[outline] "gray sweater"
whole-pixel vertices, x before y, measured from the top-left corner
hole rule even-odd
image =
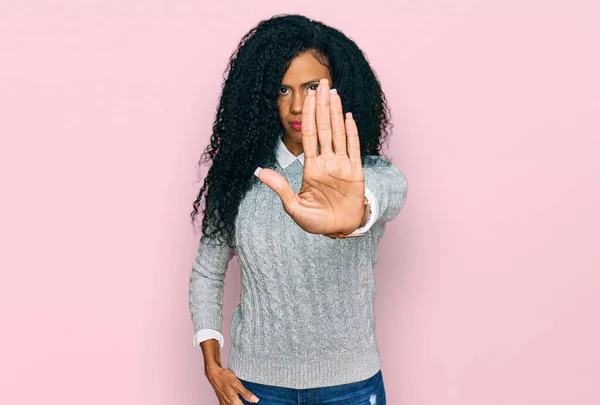
[[[374,298],[376,290],[373,273],[378,257],[378,243],[384,233],[386,222],[395,218],[405,201],[407,193],[407,179],[393,163],[384,157],[371,157],[372,161],[364,165],[365,185],[375,196],[377,203],[376,217],[363,238],[331,239],[323,235],[308,233],[298,226],[285,211],[278,195],[260,181],[251,188],[241,202],[236,222],[234,247],[221,246],[203,236],[200,241],[190,278],[189,306],[196,333],[210,329],[222,333],[222,305],[224,277],[229,261],[236,254],[240,267],[242,285],[240,303],[234,311],[229,329],[232,344],[228,366],[239,378],[258,383],[299,389],[312,388],[351,383],[369,378],[380,369],[379,353],[375,337]],[[272,168],[282,174],[296,193],[301,189],[303,169],[302,160],[294,159],[291,164],[281,164],[281,160]]]

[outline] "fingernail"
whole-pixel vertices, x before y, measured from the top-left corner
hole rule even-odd
[[[258,175],[262,169],[261,167],[256,167],[258,168],[254,171],[254,175],[258,177]]]
[[[320,79],[320,85],[328,85],[328,79],[324,78]]]
[[[330,89],[330,94],[337,94],[337,89],[333,88]]]
[[[255,395],[252,395],[251,398],[252,401],[256,403],[257,402],[259,401],[259,397],[258,399]]]

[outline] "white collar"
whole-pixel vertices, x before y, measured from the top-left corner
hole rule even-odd
[[[280,136],[279,140],[277,152],[277,158],[280,166],[284,169],[295,161],[297,158],[303,166],[304,163],[304,153],[299,154],[301,155],[296,156],[289,151],[287,147]]]

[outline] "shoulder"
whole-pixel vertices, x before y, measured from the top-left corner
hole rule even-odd
[[[399,180],[405,183],[407,182],[406,176],[404,174],[399,168],[391,159],[384,156],[376,155],[368,155],[364,157],[363,169],[365,174],[374,172],[375,173],[380,173],[394,177],[397,180]]]

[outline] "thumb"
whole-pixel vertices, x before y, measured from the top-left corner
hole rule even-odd
[[[259,179],[276,193],[278,194],[287,212],[293,212],[292,207],[297,203],[296,194],[285,178],[279,173],[273,170],[259,167],[253,172]]]

